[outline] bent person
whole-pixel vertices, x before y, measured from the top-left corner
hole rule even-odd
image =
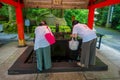
[[[80,62],[76,63],[80,66],[83,67],[87,67],[88,69],[89,65],[95,65],[96,51],[96,45],[97,37],[95,31],[91,30],[87,25],[79,23],[79,21],[75,20],[72,22],[73,28],[73,29],[71,37],[77,38],[76,37],[78,36],[82,38],[81,54]]]

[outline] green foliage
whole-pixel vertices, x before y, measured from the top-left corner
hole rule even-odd
[[[17,27],[15,19],[16,19],[15,16],[16,18],[15,13],[14,7],[13,7],[9,5],[5,4],[4,5],[0,10],[0,16],[4,18],[0,19],[1,20],[0,23],[3,24],[3,28],[4,32],[9,33],[16,33],[17,31]],[[11,17],[11,19],[9,22],[9,18]],[[9,8],[11,8],[10,12],[9,9]]]
[[[114,10],[112,20],[112,27],[113,29],[117,29],[120,30],[120,3],[119,5],[115,5],[114,8]]]
[[[4,7],[3,5],[1,9],[0,7],[0,15],[2,18],[3,19],[0,18],[0,20],[9,21],[9,19],[14,20],[16,19],[15,12],[14,8],[15,9],[13,6],[12,6],[5,4],[4,3]]]
[[[96,20],[96,25],[101,26],[105,26],[107,18],[108,10],[109,7],[108,6],[103,8],[98,8],[97,11],[99,14],[96,15],[97,21]]]
[[[32,34],[37,26],[30,26],[32,27],[30,31],[31,31]]]
[[[37,26],[41,20],[47,19],[45,17],[51,14],[54,14],[56,17],[58,14],[58,17],[62,17],[62,14],[64,14],[64,17],[67,23],[68,27],[67,29],[65,26],[61,25],[63,23],[60,23],[61,27],[60,25],[60,32],[67,32],[71,31],[70,27],[72,26],[71,21],[72,16],[76,16],[74,17],[82,23],[86,23],[87,22],[87,18],[88,12],[87,10],[73,9],[75,10],[71,9],[62,10],[52,9],[46,9],[32,8],[25,8],[24,7],[23,12],[24,19],[29,19],[31,21],[31,25],[29,27],[29,32],[32,33],[34,32],[35,26]],[[16,32],[15,29],[16,31],[15,27],[11,27],[11,21],[8,21],[10,22],[4,24],[5,28],[4,26],[5,29],[3,29],[7,31],[6,32],[10,31],[11,32]],[[5,5],[4,8],[1,9],[3,9],[1,14],[6,15],[7,15],[7,18],[9,14],[8,13],[8,5]],[[27,28],[25,25],[24,29],[25,27],[25,32],[27,32]],[[55,27],[54,28],[53,26],[52,31],[55,32]],[[12,10],[14,16],[15,13],[14,10],[13,12]],[[13,31],[10,30],[14,29],[13,30]],[[55,23],[54,21],[53,23]],[[14,25],[14,22],[13,23]],[[10,28],[12,29],[9,29]]]
[[[50,10],[49,9],[45,9],[33,8],[29,8],[27,9],[23,9],[23,14],[25,19],[30,19],[32,21],[37,21],[35,22],[37,26],[41,20],[44,20],[45,16],[49,14],[50,14]]]
[[[34,38],[35,36],[35,34],[33,33],[31,33],[29,34],[30,38]]]
[[[7,9],[8,6],[4,4],[4,7],[3,5],[1,9],[0,7],[0,23],[1,23],[6,20],[8,20],[8,7]]]
[[[65,26],[61,25],[59,27],[59,32],[71,32],[71,30],[69,26]],[[55,32],[56,31],[56,27],[54,26],[48,26],[51,28],[52,32]]]
[[[0,21],[0,24],[3,24],[7,22],[3,20],[4,21]]]
[[[16,33],[17,31],[17,26],[15,21],[10,21],[8,22],[3,24],[3,28],[4,32],[9,33]]]
[[[4,4],[4,7],[3,5],[1,9],[0,7],[0,15],[8,17],[9,16],[8,11],[8,5]]]
[[[120,25],[115,28],[119,31],[120,31]]]
[[[59,31],[62,32],[71,32],[71,30],[69,26],[60,26],[59,30],[60,29]]]
[[[59,32],[71,32],[71,30],[69,26],[64,26],[60,25],[59,28]],[[30,34],[29,34],[31,38],[34,38],[34,34],[35,28],[38,26],[30,26],[32,27],[31,30]],[[56,32],[56,27],[54,26],[49,26],[52,32]]]
[[[71,27],[72,27],[72,16],[75,16],[75,19],[82,23],[87,23],[88,15],[88,10],[82,9],[67,9],[64,11],[64,15],[66,22],[67,20],[67,25]]]
[[[40,21],[46,19],[47,16],[48,18],[48,15],[53,15],[55,17],[62,17],[63,19],[65,18],[66,23],[67,21],[67,26],[61,25],[61,24],[60,22],[60,27],[59,31],[62,32],[70,32],[72,27],[72,16],[75,16],[75,19],[82,23],[87,23],[88,17],[88,9],[67,9],[63,10],[59,9],[48,9],[32,8],[24,8],[23,11],[24,19],[30,19],[31,23],[31,26],[30,24],[29,29],[30,33],[34,33],[34,32],[35,27],[39,24]],[[17,27],[15,19],[16,19],[14,8],[14,6],[11,11],[13,16],[13,21],[8,21],[9,16],[9,12],[8,7],[9,5],[4,4],[4,5],[0,10],[0,16],[3,16],[5,21],[4,23],[4,21],[0,19],[1,20],[0,23],[3,24],[3,28],[5,32],[11,32],[9,33],[16,32],[17,32]],[[97,9],[98,14],[95,17],[97,18],[96,25],[103,26],[105,26],[107,19],[108,12],[109,6],[106,7]],[[114,10],[112,18],[112,28],[115,29],[120,30],[120,4],[114,6]],[[55,32],[55,27],[56,26],[52,25],[50,26],[53,32]],[[25,28],[25,32],[27,32],[26,26],[23,28]],[[58,23],[59,22],[63,20],[61,18],[60,21],[58,19]],[[52,21],[50,17],[51,22],[55,23],[55,21]],[[63,16],[64,13],[64,18]],[[54,18],[53,20],[55,20]]]
[[[106,7],[97,9],[97,12],[100,13],[96,15],[97,21],[96,20],[96,25],[101,26],[105,26],[107,19],[108,12],[109,8],[109,6]],[[120,4],[116,5],[114,5],[114,7],[112,17],[112,23],[111,28],[113,29],[120,30]]]
[[[54,26],[49,26],[52,32],[55,32],[56,31],[56,27]]]
[[[62,9],[51,9],[51,13],[55,16],[59,18],[63,18],[63,16],[64,10]]]
[[[71,32],[71,30],[69,26],[64,26],[60,25],[59,28],[59,32]],[[30,26],[31,30],[30,29],[30,33],[34,33],[34,31],[37,26]],[[49,26],[52,32],[55,32],[56,31],[56,27],[54,26]]]

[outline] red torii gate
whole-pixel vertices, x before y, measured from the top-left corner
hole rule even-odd
[[[21,0],[0,0],[0,2],[8,4],[14,6],[16,11],[16,20],[17,24],[18,36],[18,45],[21,46],[25,46],[26,45],[24,37],[24,23],[22,11],[22,8],[24,8],[24,4],[19,1],[23,1]],[[89,9],[88,20],[88,26],[92,29],[93,28],[94,16],[94,12],[95,8],[99,8],[102,7],[116,4],[120,3],[120,0],[103,0],[105,1],[100,0],[97,1],[100,1],[102,2],[94,3],[96,0],[89,0],[89,4],[88,9]]]
[[[25,46],[26,44],[25,45],[24,32],[24,22],[23,18],[22,9],[24,7],[23,4],[22,5],[19,1],[17,2],[13,0],[0,0],[0,2],[1,2],[14,6],[16,11],[16,20],[17,24],[18,36],[18,40],[19,46]]]
[[[120,0],[106,0],[106,1],[95,4],[92,4],[89,6],[88,7],[89,11],[88,18],[88,26],[92,29],[93,28],[94,18],[94,12],[95,8],[99,8],[111,5],[118,4],[120,3]],[[91,0],[92,2],[93,3],[94,0]]]

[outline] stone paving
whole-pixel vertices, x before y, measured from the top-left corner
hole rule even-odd
[[[33,74],[27,74],[13,75],[9,75],[8,76],[7,71],[9,68],[16,60],[27,47],[28,46],[19,48],[17,47],[18,43],[16,42],[12,42],[1,46],[0,49],[0,80],[120,80],[120,57],[117,51],[114,50],[107,46],[102,44],[101,47],[101,49],[97,50],[97,56],[108,65],[109,68],[108,71],[90,71],[82,72],[84,71],[78,72],[65,72],[49,73]],[[33,43],[29,41],[30,42],[25,42],[29,45],[30,45]]]

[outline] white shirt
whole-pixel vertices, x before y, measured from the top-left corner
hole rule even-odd
[[[97,38],[95,31],[91,30],[87,25],[78,23],[79,24],[76,24],[73,28],[72,34],[76,34],[80,37],[82,38],[82,42],[87,42],[93,39]]]
[[[46,26],[38,26],[35,30],[35,39],[34,50],[38,49],[39,48],[43,48],[49,46],[49,44],[45,38],[45,36],[44,38],[45,32],[47,28]]]

